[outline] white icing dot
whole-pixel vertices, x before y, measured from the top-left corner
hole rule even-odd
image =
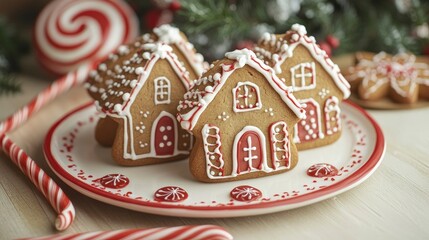
[[[317,134],[315,133],[313,133],[312,136],[313,139],[317,138]]]
[[[161,126],[160,129],[161,132],[164,132],[165,131],[165,127],[163,126]]]
[[[115,104],[114,107],[114,111],[118,112],[116,113],[121,113],[122,112],[122,108],[121,104]]]
[[[220,80],[221,74],[219,73],[217,73],[213,75],[213,79],[217,81]]]
[[[215,172],[213,171],[210,172],[211,175],[215,175]]]
[[[135,69],[135,73],[139,75],[140,75],[144,73],[144,68],[142,67],[138,67]]]
[[[129,100],[130,96],[130,94],[129,93],[125,93],[122,95],[122,99],[125,101]]]
[[[137,80],[132,80],[130,83],[130,87],[132,88],[136,87],[137,83]]]
[[[168,138],[168,136],[166,135],[165,136],[164,134],[163,139],[165,142]]]
[[[167,130],[172,130],[172,127],[171,126],[167,126]]]
[[[306,125],[306,121],[302,120],[304,121],[301,121],[301,125],[303,126]]]
[[[211,86],[206,86],[205,89],[206,92],[212,93],[213,91],[213,87]]]
[[[106,64],[103,63],[99,65],[98,69],[101,71],[106,71],[107,69],[107,68]]]
[[[170,142],[169,140],[167,143],[167,146],[171,146],[172,144],[171,140]]]
[[[159,147],[163,148],[165,146],[164,143],[161,142],[159,145]]]

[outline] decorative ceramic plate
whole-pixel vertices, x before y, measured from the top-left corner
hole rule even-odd
[[[329,198],[346,191],[360,184],[374,172],[381,162],[385,149],[384,137],[378,124],[361,108],[346,101],[342,106],[343,132],[341,138],[332,145],[300,152],[299,164],[292,170],[282,174],[255,179],[224,183],[207,184],[195,181],[190,174],[186,160],[155,165],[136,167],[122,167],[115,164],[111,157],[110,149],[101,147],[94,139],[94,129],[98,118],[95,107],[89,103],[71,112],[54,124],[47,136],[44,147],[46,159],[53,170],[63,181],[78,191],[92,198],[114,205],[142,212],[164,215],[191,217],[232,217],[262,214],[286,210],[311,204]],[[319,174],[327,173],[325,177],[310,177],[306,171]],[[335,167],[338,172],[332,170],[330,165],[314,165],[321,163],[328,163]]]

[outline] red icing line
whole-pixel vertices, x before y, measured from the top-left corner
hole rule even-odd
[[[249,202],[254,201],[262,197],[262,192],[258,189],[254,187],[247,185],[240,185],[242,186],[235,187],[235,188],[231,190],[230,195],[234,200],[244,202]]]
[[[168,186],[160,188],[156,191],[154,195],[154,199],[157,201],[164,202],[178,202],[186,200],[188,197],[188,193],[183,188],[175,186]]]

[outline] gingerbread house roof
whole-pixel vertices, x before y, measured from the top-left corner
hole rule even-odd
[[[131,104],[149,76],[155,64],[161,59],[165,59],[171,66],[177,75],[181,80],[186,89],[189,89],[193,83],[189,77],[189,73],[182,62],[180,62],[176,54],[172,48],[173,44],[179,49],[188,60],[193,69],[199,74],[203,71],[203,60],[197,56],[192,45],[185,40],[179,30],[168,25],[164,25],[154,30],[154,34],[146,34],[139,38],[134,43],[120,46],[115,54],[111,54],[106,61],[100,64],[97,70],[91,71],[89,79],[85,85],[92,97],[96,100],[95,103],[98,109],[103,112],[110,115],[122,115]]]
[[[306,28],[302,25],[298,24],[294,24],[291,29],[285,35],[277,35],[266,33],[263,35],[259,43],[255,48],[255,51],[258,57],[262,59],[266,62],[270,62],[277,74],[282,73],[281,66],[287,59],[292,57],[293,53],[297,46],[302,45],[309,51],[312,56],[326,71],[331,77],[333,81],[342,93],[344,98],[348,98],[350,95],[350,85],[340,72],[338,65],[334,64],[325,51],[318,46],[314,37],[312,36],[307,36]]]
[[[264,64],[262,60],[258,59],[253,51],[246,49],[236,50],[225,54],[226,58],[234,61],[224,62],[226,61],[221,61],[215,66],[204,74],[184,96],[184,100],[179,102],[177,118],[183,128],[187,130],[192,130],[197,123],[200,116],[214,99],[227,80],[235,70],[248,66],[253,68],[262,74],[266,79],[268,84],[279,94],[281,98],[286,104],[300,119],[305,118],[305,111],[298,102],[296,98],[291,93],[291,88],[285,86],[275,74],[273,69],[265,64]]]

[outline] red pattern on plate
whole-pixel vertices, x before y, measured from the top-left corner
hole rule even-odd
[[[99,179],[98,179],[94,181],[99,181],[102,186],[109,188],[118,189],[126,187],[129,183],[129,178],[121,174],[108,174]]]
[[[258,189],[254,187],[247,185],[244,185],[236,187],[235,188],[231,190],[230,195],[234,200],[244,202],[250,202],[258,199],[262,197],[262,192]]]
[[[58,152],[66,162],[64,166],[52,152],[53,148],[51,144],[54,140],[63,142],[60,136],[55,136],[54,133],[68,125],[71,133],[73,128],[70,118],[82,113],[81,121],[85,122],[86,127],[77,133],[77,136],[95,127],[96,120],[98,116],[92,103],[84,105],[66,115],[52,126],[45,140],[44,151],[49,164],[56,174],[67,180],[71,186],[85,189],[103,199],[102,201],[113,201],[115,205],[124,206],[138,206],[171,211],[168,215],[181,216],[187,216],[187,214],[177,214],[175,209],[202,211],[206,214],[210,215],[214,212],[222,210],[235,211],[268,208],[289,205],[289,209],[296,205],[315,198],[324,199],[326,195],[330,195],[343,188],[357,185],[359,180],[370,174],[379,164],[385,148],[384,137],[379,126],[363,109],[348,101],[344,101],[347,108],[358,113],[360,117],[369,121],[376,135],[373,151],[366,154],[368,143],[367,130],[344,113],[341,117],[346,129],[350,130],[354,138],[354,143],[351,149],[350,160],[338,167],[339,172],[335,177],[315,178],[310,178],[300,186],[286,191],[276,192],[252,202],[240,202],[233,200],[222,202],[212,198],[213,201],[199,201],[173,204],[154,200],[153,196],[140,196],[131,192],[122,193],[120,189],[114,190],[103,187],[97,182],[90,181],[93,173],[85,173],[84,177],[89,179],[84,180],[76,174],[82,170],[78,160],[74,158],[75,147],[70,153],[61,143]],[[146,212],[143,208],[137,210]],[[80,128],[76,122],[75,127]],[[67,166],[75,163],[75,166]],[[86,120],[89,116],[90,121]],[[229,216],[234,213],[229,214],[225,214]]]
[[[154,195],[154,199],[157,201],[164,202],[179,202],[187,199],[188,197],[188,193],[182,188],[175,186],[167,186],[157,190]]]
[[[307,169],[307,175],[313,177],[319,177],[317,178],[335,176],[338,174],[338,169],[334,166],[330,164],[324,163],[319,163],[311,166]]]

